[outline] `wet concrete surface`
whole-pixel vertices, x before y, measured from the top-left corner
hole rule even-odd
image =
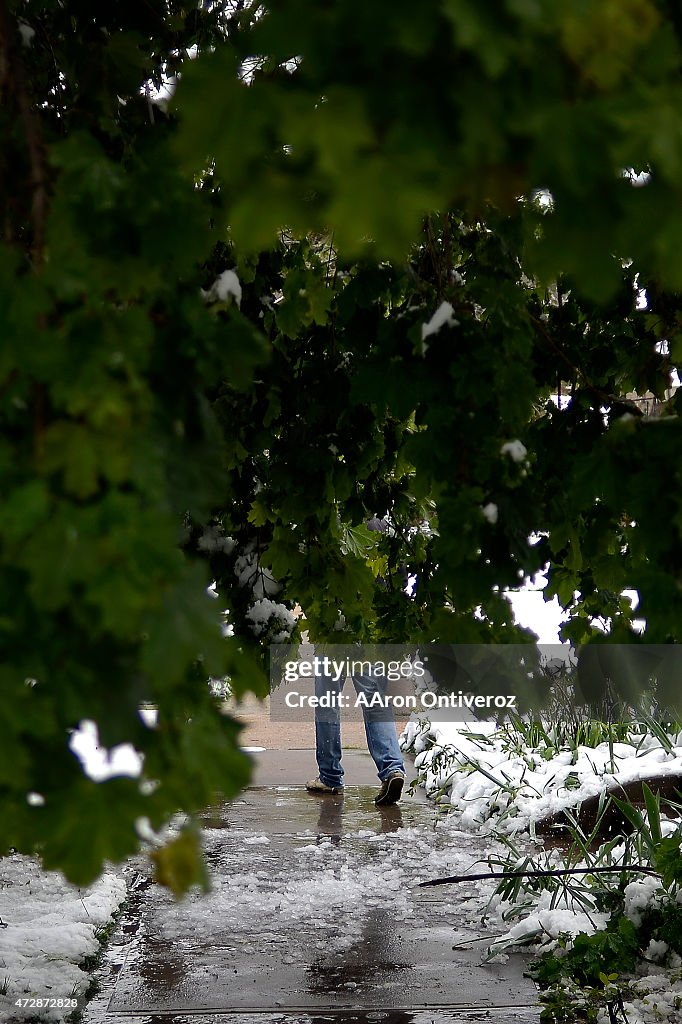
[[[314,777],[317,773],[314,751],[308,748],[288,749],[274,749],[259,750],[250,755],[255,763],[250,788],[296,785],[303,786],[306,780]],[[375,765],[366,749],[344,749],[343,758],[343,766],[345,774],[345,785],[350,788],[360,786],[380,786]],[[408,758],[405,764],[407,785],[418,777],[413,761]],[[433,807],[422,789],[416,795],[418,799]]]
[[[427,878],[472,870],[493,848],[458,830],[423,800],[406,796],[400,805],[379,810],[373,805],[374,786],[348,786],[345,796],[312,796],[300,786],[268,786],[247,790],[237,801],[206,816],[203,835],[213,888],[209,895],[194,894],[179,902],[150,881],[139,864],[131,885],[131,897],[114,934],[99,979],[102,989],[85,1011],[84,1024],[183,1024],[197,1021],[245,1024],[451,1024],[467,1021],[539,1021],[535,986],[522,975],[528,960],[517,954],[503,962],[482,964],[480,951],[495,937],[480,916],[494,882],[422,890],[414,887]]]

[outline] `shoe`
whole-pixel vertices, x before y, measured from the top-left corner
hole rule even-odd
[[[343,786],[327,786],[318,776],[306,783],[305,787],[308,792],[323,794],[336,794],[343,793]]]
[[[399,771],[395,771],[390,774],[382,783],[380,790],[374,801],[376,806],[383,806],[397,803],[400,799],[405,779],[405,774]]]

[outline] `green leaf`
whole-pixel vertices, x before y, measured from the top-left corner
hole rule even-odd
[[[15,544],[22,541],[44,523],[49,513],[49,495],[45,483],[40,480],[32,480],[13,490],[0,507],[0,531],[6,543]]]
[[[201,844],[199,831],[196,826],[188,826],[178,836],[167,843],[161,849],[152,851],[151,858],[154,865],[154,876],[156,882],[168,888],[178,898],[182,897],[194,886],[200,887],[206,894],[210,889],[210,884]]]
[[[268,521],[272,519],[272,513],[261,499],[255,499],[247,516],[248,521],[257,527],[263,527]]]
[[[653,858],[653,866],[663,875],[663,883],[667,889],[682,882],[682,855],[679,837],[669,836],[658,841],[655,848]]]
[[[660,812],[660,798],[656,797],[648,785],[643,781],[642,788],[647,814],[649,832],[654,843],[660,842],[662,838]]]
[[[89,885],[100,875],[107,860],[118,862],[129,856],[137,849],[139,841],[133,827],[134,817],[144,813],[144,802],[139,793],[137,780],[117,778],[96,782],[82,776],[72,781],[64,793],[56,793],[53,799],[47,791],[45,807],[36,808],[35,827],[42,829],[43,837],[40,847],[42,862],[46,870],[60,869],[71,883],[81,886]],[[83,830],[87,828],[88,842],[83,842]]]
[[[376,545],[376,535],[371,532],[365,524],[355,527],[342,525],[341,541],[340,542],[341,551],[346,555],[350,554],[359,558],[365,558]]]

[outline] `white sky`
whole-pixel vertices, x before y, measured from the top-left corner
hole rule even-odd
[[[531,629],[538,634],[540,644],[557,644],[561,642],[559,638],[558,631],[562,623],[567,617],[556,596],[549,602],[545,602],[543,598],[542,589],[529,588],[518,592],[510,592],[508,596],[513,608],[518,624]]]

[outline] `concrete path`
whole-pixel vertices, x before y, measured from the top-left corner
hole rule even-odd
[[[100,979],[102,990],[86,1011],[84,1024],[247,1024],[351,1024],[446,1024],[477,1020],[515,1022],[540,1020],[534,985],[522,976],[526,961],[516,955],[503,963],[482,965],[479,952],[492,937],[481,922],[482,890],[480,883],[423,890],[414,887],[426,878],[467,871],[489,851],[435,812],[422,794],[406,795],[400,805],[379,810],[372,804],[377,784],[373,763],[364,749],[345,752],[346,795],[314,797],[301,784],[315,772],[312,748],[257,751],[254,784],[237,801],[206,816],[204,836],[213,889],[208,896],[191,896],[178,904],[139,870],[133,875],[131,900],[116,929]],[[246,739],[255,747],[265,731],[252,730]]]

